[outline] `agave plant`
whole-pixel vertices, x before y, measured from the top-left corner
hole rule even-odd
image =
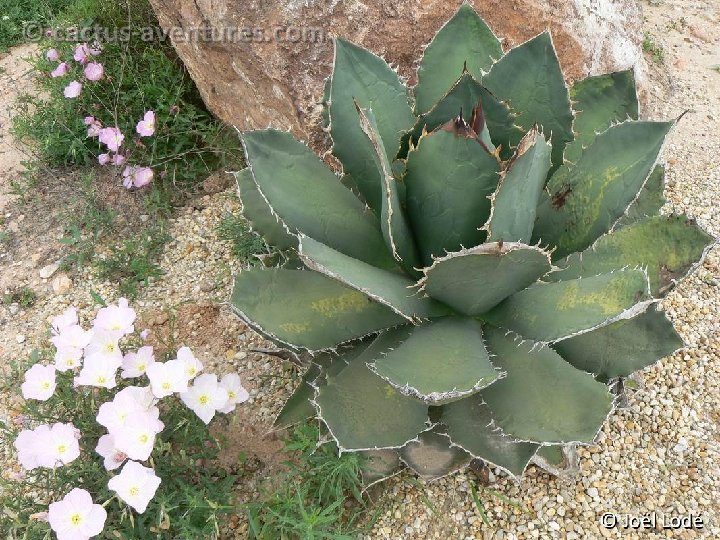
[[[632,71],[590,77],[567,88],[549,32],[542,34],[504,53],[497,38],[471,7],[463,5],[426,47],[412,94],[385,60],[347,41],[336,39],[333,72],[326,85],[327,118],[333,153],[342,164],[341,178],[307,147],[287,133],[271,129],[242,133],[248,168],[236,174],[245,216],[262,236],[284,256],[276,267],[243,270],[236,279],[232,300],[235,311],[259,332],[283,348],[311,354],[302,383],[277,418],[278,427],[317,416],[342,450],[377,456],[370,480],[391,472],[402,462],[425,477],[437,477],[464,466],[472,456],[519,476],[535,455],[551,466],[564,460],[563,448],[592,443],[614,405],[609,385],[677,350],[684,344],[657,303],[702,257],[712,239],[685,216],[662,214],[664,174],[656,159],[673,122],[640,121]]]

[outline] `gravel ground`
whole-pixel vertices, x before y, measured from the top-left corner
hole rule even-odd
[[[532,466],[519,486],[499,472],[491,474],[491,489],[480,492],[490,525],[485,524],[471,497],[470,484],[478,481],[472,472],[458,473],[432,483],[417,481],[406,472],[386,482],[379,504],[383,512],[367,539],[659,538],[720,538],[720,250],[712,250],[704,264],[663,301],[663,306],[688,344],[688,348],[639,373],[636,387],[628,391],[628,407],[616,410],[599,435],[597,447],[580,449],[580,473],[571,480],[558,480]],[[293,386],[289,374],[278,360],[251,351],[263,341],[235,318],[224,303],[230,292],[232,274],[239,269],[227,243],[217,239],[216,227],[225,212],[237,212],[238,203],[232,189],[199,198],[172,220],[171,241],[160,260],[165,275],[142,291],[135,305],[159,347],[169,339],[193,347],[205,363],[220,372],[238,369],[253,399],[232,416],[230,431],[233,455],[240,451],[257,458],[257,472],[237,488],[240,500],[252,499],[258,483],[277,469],[279,441],[262,435]],[[716,0],[685,1],[674,4],[645,5],[647,28],[666,51],[664,63],[651,69],[645,117],[664,120],[689,110],[670,137],[663,156],[668,165],[667,211],[686,212],[714,235],[720,235],[720,73],[710,68],[720,63],[720,15]],[[36,247],[22,207],[9,205],[3,212],[9,228],[18,234],[14,245],[0,249],[0,288],[28,284],[40,294],[32,308],[0,305],[0,367],[11,359],[26,356],[47,337],[47,319],[73,303],[87,322],[94,312],[89,290],[113,301],[118,296],[112,283],[99,282],[87,269],[72,277],[72,287],[61,293],[53,291],[51,279],[41,279],[38,270],[57,259],[60,224],[50,225],[42,232],[53,249]],[[701,515],[705,523],[704,530],[606,530],[599,521],[604,512],[641,516],[651,511],[666,516]],[[223,533],[226,538],[246,538],[246,526],[241,519],[233,519]],[[0,413],[7,415],[17,398],[2,395]]]

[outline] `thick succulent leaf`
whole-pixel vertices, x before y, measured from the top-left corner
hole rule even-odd
[[[500,147],[500,155],[505,159],[511,156],[510,144],[516,144],[523,134],[521,128],[515,125],[515,117],[506,104],[500,101],[486,88],[481,85],[471,74],[466,72],[457,81],[451,89],[430,111],[419,118],[412,132],[412,140],[416,144],[424,130],[429,132],[444,124],[461,113],[468,115],[476,107],[480,105],[484,122],[484,131],[489,133],[491,146]],[[486,138],[482,139],[486,146],[493,150]]]
[[[601,381],[617,377],[624,377],[651,364],[683,347],[683,341],[663,312],[651,305],[646,311],[630,319],[618,321],[593,331],[553,344],[553,348],[566,360],[576,368],[596,375]]]
[[[360,292],[344,285],[333,279],[313,271],[278,269],[248,269],[241,272],[236,278],[230,304],[236,313],[261,332],[284,343],[313,350],[327,349],[349,340],[364,336],[370,333],[405,322],[404,318]]]
[[[363,109],[358,107],[359,122],[362,129],[373,147],[376,164],[381,177],[382,189],[382,196],[380,216],[382,233],[387,247],[395,258],[407,272],[413,275],[417,274],[415,267],[419,266],[418,253],[400,198],[397,180],[393,176],[392,168],[379,134],[376,119],[371,109]]]
[[[508,297],[534,283],[551,269],[550,255],[537,247],[511,242],[503,243],[486,243],[471,249],[453,253],[435,260],[433,264],[425,270],[425,276],[419,283],[430,296],[446,304],[461,313],[471,316],[481,315]]]
[[[371,367],[377,374],[388,381],[405,394],[410,395],[434,405],[446,403],[474,393],[495,381],[501,374],[491,363],[483,342],[481,323],[473,319],[450,317],[446,317],[414,328],[411,335],[399,345],[375,360]]]
[[[491,411],[479,395],[474,395],[465,399],[448,404],[443,407],[441,421],[447,427],[448,433],[453,443],[460,446],[475,457],[502,468],[516,476],[522,475],[530,459],[538,448],[537,444],[526,442],[521,442],[505,434],[493,424]]]
[[[360,452],[362,459],[361,471],[363,486],[365,489],[392,476],[398,472],[402,466],[398,451],[394,449],[385,449],[381,450],[369,450]]]
[[[299,384],[291,396],[287,400],[274,422],[273,428],[285,428],[304,421],[313,417],[317,414],[312,402],[315,391],[312,385],[313,381],[320,375],[322,371],[320,365],[312,363],[303,375]]]
[[[427,266],[432,263],[432,256],[440,256],[448,252],[479,245],[487,234],[479,229],[488,219],[490,212],[490,196],[496,188],[499,178],[499,165],[497,160],[484,149],[470,127],[460,119],[421,138],[418,145],[408,156],[405,180],[407,212],[423,264]]]
[[[526,130],[530,130],[536,123],[543,127],[544,132],[552,134],[552,164],[557,167],[563,163],[563,153],[566,143],[573,139],[572,125],[573,119],[569,96],[558,59],[549,32],[545,32],[506,53],[480,81],[497,96],[504,101],[508,102],[513,111],[518,114],[515,122]]]
[[[394,158],[398,151],[402,134],[412,127],[415,120],[409,103],[406,89],[397,75],[383,59],[358,46],[339,38],[335,42],[335,59],[330,90],[330,130],[333,141],[333,152],[343,164],[344,172],[351,175],[364,199],[375,212],[379,214],[382,206],[382,180],[374,159],[375,151],[358,124],[355,103],[362,107],[372,107],[377,118],[379,133],[388,156]]]
[[[614,123],[622,122],[628,119],[638,120],[638,102],[633,69],[629,70],[589,77],[574,84],[570,91],[570,96],[573,102],[573,107],[576,112],[573,128],[576,133],[574,141],[568,144],[565,151],[565,159],[574,163],[578,160],[582,153],[582,149],[589,146],[595,138],[597,133],[604,131]]]
[[[533,233],[534,238],[558,247],[554,255],[557,260],[571,253],[585,249],[595,240],[610,229],[623,214],[641,189],[654,165],[665,137],[673,122],[643,122],[629,121],[615,125],[596,137],[594,141],[584,152],[575,166],[563,165],[550,179],[547,186],[549,194],[542,199],[538,209],[538,219]]]
[[[483,317],[496,326],[514,331],[526,338],[544,342],[555,341],[596,327],[608,323],[612,319],[621,315],[636,304],[649,298],[647,275],[644,271],[637,269],[625,269],[612,273],[553,283],[537,283],[511,296]]]
[[[297,248],[297,238],[288,232],[283,224],[272,212],[270,207],[260,193],[249,168],[246,168],[235,173],[234,172],[242,205],[242,215],[250,222],[252,229],[262,236],[266,243],[281,250]]]
[[[497,189],[492,198],[492,209],[488,227],[489,234],[488,241],[499,241],[528,243],[531,238],[536,216],[536,210],[551,164],[551,147],[542,134],[532,128],[519,144],[516,154],[506,171],[501,174],[501,179]]]
[[[379,267],[394,267],[392,257],[386,249],[378,221],[352,193],[344,187],[333,173],[307,146],[293,138],[289,133],[270,129],[242,133],[248,165],[259,190],[274,212],[293,233],[298,231],[349,255]]]
[[[318,389],[316,400],[320,416],[331,432],[342,451],[400,447],[426,428],[428,406],[420,401],[402,394],[390,384],[372,372],[366,364],[382,351],[401,343],[401,337],[408,334],[404,329],[382,333],[371,346],[356,358],[335,377],[329,377],[326,384]]]
[[[605,273],[614,269],[628,266],[647,267],[652,295],[656,297],[667,293],[677,279],[682,278],[693,265],[700,259],[706,247],[715,240],[685,216],[664,215],[644,219],[633,224],[602,236],[589,248],[581,253],[573,254],[557,264],[562,270],[550,274],[545,278],[550,281],[561,281]]]
[[[613,407],[612,396],[605,385],[596,381],[591,375],[578,370],[566,362],[552,349],[538,346],[536,342],[519,340],[499,329],[487,328],[486,333],[488,347],[493,355],[493,361],[507,372],[506,376],[479,393],[491,410],[495,422],[504,432],[519,439],[543,443],[592,442]]]
[[[425,50],[418,71],[418,83],[415,89],[415,106],[417,114],[426,113],[444,95],[447,90],[460,76],[464,70],[478,78],[503,54],[500,42],[490,29],[469,4],[463,4],[456,13],[439,31]]]
[[[666,201],[664,196],[665,178],[665,168],[661,165],[656,165],[636,199],[630,205],[623,216],[615,223],[612,230],[616,230],[629,225],[644,218],[658,215],[661,208],[665,205]]]
[[[579,471],[579,458],[576,445],[550,445],[548,446],[541,446],[531,460],[534,465],[538,466],[547,472],[557,477],[569,479]]]
[[[465,467],[469,463],[471,456],[461,448],[453,445],[449,437],[436,428],[420,433],[417,440],[408,442],[400,451],[401,460],[421,477],[430,480],[439,478]]]
[[[299,252],[301,258],[309,268],[326,275],[362,292],[378,302],[387,306],[400,315],[411,320],[442,316],[448,313],[448,308],[413,288],[415,282],[405,275],[377,268],[332,249],[308,237],[301,237]]]

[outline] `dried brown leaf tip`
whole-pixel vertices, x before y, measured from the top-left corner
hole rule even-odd
[[[456,136],[471,139],[479,140],[477,133],[473,128],[463,117],[462,110],[459,115],[439,127],[438,130],[445,131],[455,134]]]

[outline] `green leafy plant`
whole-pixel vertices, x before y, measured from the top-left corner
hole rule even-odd
[[[249,262],[256,254],[261,254],[265,251],[265,244],[262,238],[256,233],[251,230],[246,220],[241,216],[231,214],[227,214],[222,218],[217,227],[217,233],[219,238],[231,243],[233,255],[242,262]]]
[[[27,286],[23,286],[15,289],[7,294],[3,295],[2,300],[4,304],[11,304],[16,303],[24,307],[30,307],[35,304],[37,297],[37,293],[31,288]]]
[[[246,505],[251,538],[259,540],[291,539],[298,538],[313,540],[351,540],[368,528],[367,524],[362,528],[357,523],[367,509],[361,493],[362,485],[361,472],[364,464],[361,456],[351,453],[337,456],[337,446],[332,442],[321,442],[320,431],[317,425],[302,423],[293,429],[291,436],[285,440],[284,451],[293,457],[283,462],[287,470],[265,492],[260,500]]]
[[[276,425],[285,426],[312,416],[321,418],[341,450],[374,457],[367,483],[385,477],[403,463],[429,479],[465,466],[473,456],[520,476],[531,459],[556,469],[569,461],[575,444],[592,444],[614,405],[608,385],[684,346],[657,302],[696,264],[713,240],[685,216],[662,215],[664,172],[655,162],[673,122],[640,121],[634,79],[630,71],[591,77],[566,87],[550,34],[546,32],[504,53],[496,36],[467,4],[435,36],[420,61],[413,101],[396,73],[381,58],[347,41],[336,39],[334,70],[326,88],[330,134],[344,173],[341,180],[304,145],[287,133],[270,129],[242,133],[248,168],[236,174],[245,215],[267,241],[287,254],[279,268],[245,270],[237,277],[231,301],[237,314],[279,346],[313,353],[300,386],[282,410]]]

